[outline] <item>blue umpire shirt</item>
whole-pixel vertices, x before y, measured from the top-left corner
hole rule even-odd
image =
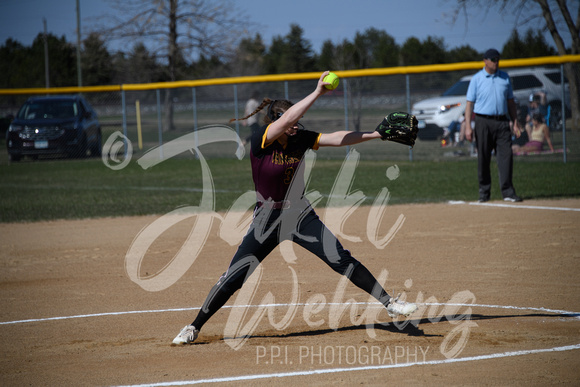
[[[466,96],[468,101],[474,102],[474,113],[486,115],[508,115],[507,101],[513,98],[513,88],[508,74],[500,70],[493,74],[489,74],[484,68],[473,76],[469,84]]]

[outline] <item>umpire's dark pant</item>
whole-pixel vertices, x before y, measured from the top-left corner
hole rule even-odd
[[[501,192],[504,198],[515,195],[515,190],[512,183],[513,169],[513,159],[511,133],[509,122],[507,118],[503,120],[497,120],[476,115],[475,122],[475,131],[478,154],[478,168],[479,190],[480,198],[489,198],[491,189],[491,181],[490,164],[493,151],[495,148],[499,175],[499,180]]]

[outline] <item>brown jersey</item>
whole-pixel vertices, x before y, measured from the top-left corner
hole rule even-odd
[[[293,180],[305,153],[309,149],[317,150],[320,133],[306,130],[298,130],[296,134],[288,139],[288,143],[284,146],[276,140],[266,144],[266,136],[269,125],[261,128],[252,134],[250,159],[251,157],[252,175],[259,200],[266,200],[281,201],[285,200],[290,185]],[[304,192],[304,179],[303,174],[298,174],[296,184],[301,185],[292,189],[300,188]]]

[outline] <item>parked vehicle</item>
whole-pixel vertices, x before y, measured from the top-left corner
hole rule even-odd
[[[436,140],[442,137],[445,129],[454,121],[458,121],[465,111],[466,94],[472,75],[463,77],[439,97],[431,98],[415,103],[412,108],[412,112],[419,121],[419,128],[418,137],[423,140]],[[562,119],[561,108],[561,98],[562,92],[560,70],[540,67],[535,68],[513,69],[504,70],[510,75],[514,92],[514,97],[521,111],[527,111],[527,105],[530,95],[536,92],[542,91],[546,93],[550,110],[550,126],[552,130],[556,130]],[[565,79],[565,92],[566,104],[568,107],[570,102],[569,85]]]
[[[66,155],[76,157],[101,156],[102,144],[101,126],[96,113],[84,98],[80,96],[50,96],[29,98],[22,106],[6,132],[6,143],[10,161],[18,161],[24,156],[37,157],[41,155]]]

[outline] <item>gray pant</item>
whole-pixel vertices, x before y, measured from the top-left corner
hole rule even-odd
[[[489,198],[491,189],[491,181],[490,164],[493,151],[495,148],[498,168],[500,188],[504,198],[510,196],[515,195],[515,190],[512,183],[513,167],[513,160],[511,132],[509,121],[505,120],[498,120],[477,116],[475,117],[475,132],[478,154],[478,168],[479,190],[480,198],[484,197]]]

